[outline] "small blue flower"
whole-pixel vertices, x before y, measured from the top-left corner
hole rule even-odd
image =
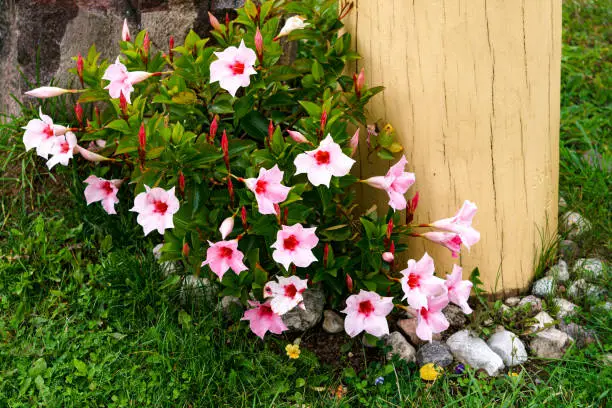
[[[454,374],[463,374],[465,370],[465,367],[463,363],[459,363],[455,368],[454,372],[456,373]]]
[[[374,384],[375,385],[380,385],[384,383],[384,379],[383,377],[379,377],[375,379]]]

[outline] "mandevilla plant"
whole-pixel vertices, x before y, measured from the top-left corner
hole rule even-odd
[[[350,77],[344,74],[347,63],[359,57],[350,47],[351,35],[339,32],[350,5],[338,7],[337,0],[276,1],[246,2],[235,20],[221,24],[211,15],[213,47],[191,30],[183,45],[175,46],[171,37],[168,53],[152,53],[148,32],[142,31],[133,40],[124,24],[120,56],[112,63],[101,61],[94,46],[85,58],[77,56],[75,73],[82,89],[40,88],[26,93],[39,98],[76,93],[75,127],[60,126],[42,112],[25,127],[24,144],[46,160],[49,169],[58,164],[67,165],[75,153],[93,163],[84,193],[87,204],[100,201],[107,214],[115,214],[115,203],[133,198],[133,211],[146,236],[154,231],[164,236],[162,261],[181,260],[190,271],[219,279],[224,288],[220,295],[235,295],[251,307],[244,315],[254,333],[263,338],[266,332],[279,333],[287,329],[281,316],[296,307],[304,309],[303,294],[308,288],[321,287],[331,307],[344,307],[346,332],[352,337],[364,331],[379,337],[389,332],[386,316],[405,299],[418,318],[417,334],[426,341],[449,326],[441,310],[451,301],[471,314],[467,301],[472,284],[461,279],[461,268],[456,266],[446,280],[434,276],[434,260],[427,254],[398,272],[394,253],[406,250],[405,237],[419,236],[446,246],[456,258],[462,244],[468,247],[479,241],[479,233],[470,226],[477,207],[467,200],[454,217],[416,226],[436,229],[422,234],[412,232],[410,225],[419,198],[417,193],[409,204],[404,196],[415,181],[415,175],[406,171],[407,159],[402,155],[397,161],[393,156],[402,151],[389,124],[379,132],[375,125],[366,125],[365,104],[383,88],[366,86],[364,70]],[[368,127],[367,142],[362,147],[382,159],[395,161],[386,174],[361,181],[351,173],[359,143],[359,127]],[[374,209],[360,214],[354,187],[359,183],[387,192],[390,208],[385,217],[379,217]],[[294,45],[295,55],[286,55],[279,38]],[[407,210],[406,225],[400,222],[399,210]]]

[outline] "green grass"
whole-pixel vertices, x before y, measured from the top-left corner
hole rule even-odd
[[[213,305],[181,300],[179,276],[166,277],[150,253],[156,238],[145,240],[125,202],[120,204],[120,216],[108,217],[97,204],[87,207],[82,197],[82,182],[88,169],[62,168],[47,173],[41,158],[23,152],[19,127],[28,122],[22,118],[0,119],[0,217],[0,407],[176,406],[181,407],[409,407],[540,407],[544,406],[605,407],[612,387],[612,367],[601,360],[611,350],[612,315],[585,301],[576,321],[597,332],[599,341],[581,350],[572,347],[562,361],[530,360],[527,366],[514,369],[520,376],[489,378],[471,370],[460,376],[450,371],[433,384],[422,381],[415,366],[396,361],[385,363],[365,361],[355,373],[344,356],[340,366],[325,365],[306,349],[298,360],[289,360],[283,351],[290,338],[269,336],[264,343],[250,333],[244,323],[229,323]],[[564,41],[560,189],[570,208],[588,216],[595,228],[580,240],[581,255],[599,254],[610,259],[610,172],[590,165],[581,155],[591,149],[601,154],[604,169],[609,165],[610,103],[610,29],[606,27],[612,12],[610,1],[564,1]],[[56,115],[68,115],[63,103],[45,107]],[[341,399],[331,396],[340,384],[348,390]],[[505,322],[518,331],[525,322]],[[376,386],[373,381],[382,375],[385,384]],[[598,283],[610,290],[609,278]],[[495,311],[495,305],[482,313]]]

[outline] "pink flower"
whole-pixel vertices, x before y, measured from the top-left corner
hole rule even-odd
[[[453,265],[453,269],[451,274],[447,276],[445,283],[448,291],[448,297],[451,302],[462,308],[463,313],[467,314],[471,314],[472,310],[467,302],[469,298],[472,286],[473,286],[472,282],[468,280],[462,280],[462,268],[457,265]]]
[[[309,228],[305,228],[300,224],[296,224],[292,226],[283,225],[281,230],[277,232],[277,241],[271,247],[276,249],[272,255],[274,260],[282,265],[288,270],[291,263],[301,267],[307,267],[313,262],[318,260],[311,251],[317,244],[319,240],[315,233],[316,227]]]
[[[264,288],[264,297],[272,297],[271,304],[272,310],[279,315],[283,315],[297,306],[305,310],[302,293],[307,289],[307,279],[301,279],[296,276],[287,277],[279,276],[277,278],[278,282],[271,281],[267,283]]]
[[[394,254],[391,252],[385,252],[382,254],[382,258],[385,262],[389,263],[392,263],[394,260]]]
[[[67,130],[65,127],[53,124],[53,120],[48,116],[43,114],[39,107],[39,113],[40,119],[33,119],[28,122],[27,126],[23,127],[25,130],[23,141],[27,152],[28,151],[36,147],[36,153],[43,158],[47,159],[56,140],[56,136],[63,135]]]
[[[67,167],[69,161],[73,156],[73,151],[78,142],[74,133],[67,131],[65,135],[56,137],[55,141],[49,153],[53,156],[47,161],[47,167],[51,170],[55,165],[59,163]]]
[[[460,236],[462,242],[468,249],[480,240],[480,233],[471,226],[473,218],[477,210],[476,205],[469,201],[467,199],[454,217],[439,220],[432,223],[431,226],[447,231],[454,232]]]
[[[118,188],[123,181],[119,179],[107,180],[91,175],[83,182],[88,184],[84,191],[85,198],[88,206],[89,205],[94,202],[100,201],[105,211],[109,214],[116,214],[114,206],[120,200],[117,198]]]
[[[120,98],[122,93],[129,105],[131,103],[130,96],[134,90],[133,85],[147,79],[156,74],[143,71],[128,72],[126,66],[119,61],[119,57],[117,57],[116,61],[107,68],[102,78],[102,79],[111,81],[104,89],[109,89],[109,94],[113,99]]]
[[[305,22],[305,18],[300,16],[293,16],[288,18],[285,23],[278,35],[273,39],[276,41],[281,37],[289,35],[292,31],[297,30],[303,29],[310,24]]]
[[[138,212],[137,222],[143,227],[146,237],[151,231],[156,230],[163,235],[165,229],[169,229],[174,228],[173,220],[173,216],[179,209],[180,204],[175,195],[175,189],[174,187],[167,191],[161,188],[157,187],[151,189],[148,185],[144,185],[146,191],[137,195],[134,202],[134,206],[130,211]]]
[[[341,177],[347,175],[355,161],[343,153],[341,147],[334,141],[329,133],[326,138],[320,142],[319,148],[299,154],[294,161],[296,168],[296,175],[304,173],[307,174],[308,180],[315,186],[324,185],[328,188],[332,176]]]
[[[220,87],[226,90],[234,97],[239,87],[247,87],[250,83],[250,75],[257,74],[253,67],[257,59],[256,53],[251,49],[246,47],[242,39],[239,48],[231,46],[220,52],[214,52],[219,59],[211,63],[210,68],[210,83],[219,82]]]
[[[400,280],[401,285],[404,292],[404,296],[402,300],[407,299],[409,306],[417,310],[427,305],[427,298],[431,296],[438,296],[446,292],[446,288],[442,279],[434,276],[434,260],[426,253],[418,262],[413,259],[408,260],[408,267],[400,272],[403,276]]]
[[[209,265],[210,269],[221,279],[228,269],[232,269],[236,274],[240,274],[243,271],[248,269],[242,261],[245,255],[238,249],[238,240],[232,240],[230,241],[220,241],[215,243],[209,242],[210,247],[207,250],[207,255],[206,259],[202,264],[202,266]]]
[[[442,245],[451,251],[453,257],[457,258],[460,251],[462,242],[461,238],[458,234],[450,232],[442,232],[434,231],[420,234],[420,236],[425,238],[431,241]]]
[[[223,240],[232,232],[234,225],[234,217],[232,216],[227,218],[226,218],[221,224],[219,228],[220,233]]]
[[[47,86],[45,87],[41,87],[25,92],[25,95],[42,99],[59,96],[68,93],[74,93],[78,92],[77,90],[58,88],[60,87],[51,87]]]
[[[301,133],[297,131],[287,130],[287,132],[291,138],[293,140],[298,143],[309,143],[308,139],[302,134]]]
[[[416,335],[422,340],[432,342],[432,333],[440,333],[449,327],[449,323],[442,311],[449,303],[448,297],[444,294],[439,296],[428,297],[427,304],[419,309],[417,315],[417,322]]]
[[[403,196],[406,192],[415,181],[415,174],[403,171],[408,160],[403,156],[396,164],[391,167],[385,176],[378,176],[370,178],[364,181],[373,187],[384,190],[386,191],[389,197],[389,206],[395,210],[402,210],[406,208],[407,204],[406,198]]]
[[[262,304],[256,301],[249,301],[249,303],[252,308],[244,312],[244,317],[240,320],[248,320],[249,322],[251,331],[263,340],[265,333],[268,331],[275,334],[279,334],[288,329],[279,315],[273,312],[269,301]]]
[[[279,169],[277,165],[268,170],[261,167],[257,178],[251,178],[243,180],[247,187],[255,194],[260,214],[275,214],[274,204],[282,203],[287,198],[290,188],[281,184],[284,172]]]
[[[129,41],[131,40],[127,19],[124,19],[122,30],[122,34],[121,37],[122,41]]]
[[[393,307],[392,297],[382,297],[375,292],[360,290],[359,294],[349,296],[346,301],[346,308],[341,312],[347,314],[344,322],[345,330],[350,337],[354,337],[365,330],[368,333],[377,337],[389,334],[389,330],[386,316],[392,311]]]
[[[85,160],[93,162],[99,162],[107,160],[112,160],[108,158],[86,149],[82,147],[77,145],[76,150]]]

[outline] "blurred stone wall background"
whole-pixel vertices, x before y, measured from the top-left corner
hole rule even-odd
[[[85,55],[91,45],[95,44],[103,58],[114,59],[118,54],[123,19],[127,18],[132,36],[142,29],[149,30],[153,47],[166,50],[170,34],[174,35],[176,43],[180,44],[191,28],[201,35],[207,35],[209,30],[208,11],[212,12],[221,22],[226,12],[233,13],[233,9],[242,5],[245,0],[0,0],[0,113],[18,114],[18,104],[10,97],[11,93],[21,99],[28,88],[19,71],[34,85],[38,74],[41,86],[48,85],[53,78],[65,87],[71,79],[66,70],[75,65],[71,58],[79,53]]]

